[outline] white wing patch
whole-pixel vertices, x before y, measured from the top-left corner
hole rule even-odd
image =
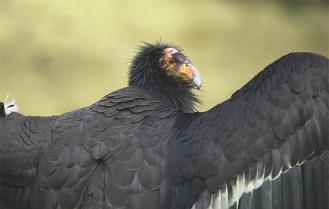
[[[224,184],[216,193],[211,193],[207,190],[200,194],[199,198],[193,205],[192,209],[228,209],[236,203],[236,205],[238,208],[239,200],[244,193],[249,193],[258,188],[266,181],[270,180],[270,181],[274,180],[280,176],[281,174],[285,172],[283,168],[284,164],[287,168],[291,167],[289,159],[283,160],[280,158],[276,158],[277,155],[282,156],[279,150],[273,150],[267,154],[272,154],[271,171],[265,174],[265,163],[264,156],[256,163],[252,165],[239,175],[232,179],[226,184]],[[277,164],[276,169],[274,169],[274,164]],[[248,180],[248,178],[251,174],[252,178]],[[208,193],[211,195],[209,199]],[[273,161],[277,161],[276,163]]]

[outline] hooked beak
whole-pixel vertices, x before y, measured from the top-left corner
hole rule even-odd
[[[192,65],[191,69],[190,69],[192,72],[192,85],[198,89],[198,91],[201,87],[202,85],[202,78],[200,74],[194,66]]]
[[[182,64],[179,68],[178,73],[178,77],[180,77],[183,79],[191,82],[192,86],[199,90],[202,86],[202,78],[200,74],[196,68],[190,63],[188,64]]]

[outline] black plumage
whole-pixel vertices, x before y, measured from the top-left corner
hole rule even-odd
[[[266,182],[262,188],[264,192],[255,191],[253,196],[246,194],[242,198],[238,208],[279,208],[298,208],[301,204],[305,208],[328,208],[328,200],[324,198],[322,183],[314,180],[314,176],[328,181],[328,163],[329,85],[329,62],[327,58],[320,55],[309,53],[291,53],[281,58],[266,68],[237,92],[228,100],[206,112],[200,113],[195,111],[194,104],[198,101],[192,91],[193,87],[200,88],[201,78],[189,59],[173,46],[161,44],[150,45],[145,44],[132,62],[129,77],[129,86],[109,94],[93,105],[57,116],[47,117],[33,117],[15,113],[9,115],[3,114],[0,118],[0,207],[10,209],[154,209],[186,209],[227,208],[235,204],[244,193],[256,189]],[[321,196],[295,195],[280,190],[303,187],[303,192],[310,190],[317,192]],[[316,161],[308,163],[302,169],[298,165],[315,158]],[[308,167],[321,166],[314,175]],[[277,181],[285,182],[280,186]]]

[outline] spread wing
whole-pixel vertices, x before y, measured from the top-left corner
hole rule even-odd
[[[23,205],[27,204],[28,187],[32,184],[33,179],[37,172],[38,164],[42,155],[42,149],[44,149],[50,137],[50,128],[52,121],[52,119],[48,117],[27,117],[17,113],[13,113],[6,117],[0,117],[0,195],[1,198],[0,203],[6,205],[9,203],[13,203],[15,207],[19,208]]]
[[[249,192],[261,186],[266,179],[273,180],[288,169],[313,158],[328,150],[329,100],[329,63],[328,59],[319,55],[308,53],[292,53],[281,58],[269,66],[246,85],[225,102],[204,113],[188,115],[182,115],[179,124],[180,128],[174,146],[173,155],[181,160],[179,162],[175,161],[172,174],[173,178],[182,180],[176,182],[177,186],[181,191],[189,187],[191,182],[197,181],[198,189],[192,194],[185,198],[187,205],[196,209],[212,207],[213,208],[226,208],[238,200],[244,192]],[[182,202],[177,198],[176,202]]]
[[[40,163],[39,172],[35,185],[31,191],[30,204],[32,209],[42,209],[46,208],[53,209],[88,209],[92,208],[123,209],[129,208],[142,209],[149,209],[160,208],[159,204],[167,204],[167,188],[161,185],[166,185],[168,180],[165,174],[166,167],[167,145],[170,133],[170,128],[174,123],[174,116],[176,112],[163,106],[157,101],[148,96],[145,91],[132,88],[126,88],[110,94],[94,105],[90,107],[62,115],[57,119],[53,129],[53,134],[46,155]]]

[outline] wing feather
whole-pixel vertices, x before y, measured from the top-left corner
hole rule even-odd
[[[36,175],[38,168],[38,164],[43,154],[43,150],[49,140],[50,136],[51,128],[53,121],[52,117],[28,117],[18,113],[12,113],[8,116],[0,117],[0,182],[1,204],[5,205],[12,204],[13,208],[18,208],[28,202],[29,187],[32,183]]]
[[[204,191],[210,191],[215,194],[221,186],[227,185],[228,190],[229,206],[239,199],[243,192],[249,192],[261,186],[266,179],[276,179],[290,168],[321,155],[328,148],[329,140],[328,128],[329,124],[329,110],[328,106],[329,94],[329,61],[326,57],[309,53],[292,53],[281,58],[269,66],[241,89],[233,94],[232,98],[204,113],[186,114],[182,115],[182,122],[178,124],[184,132],[195,131],[190,134],[193,141],[197,141],[194,146],[198,147],[199,151],[192,159],[198,159],[194,176],[202,179],[206,186]],[[182,153],[186,138],[180,140],[175,144]],[[245,183],[239,183],[242,176],[245,176]],[[187,155],[181,157],[189,159]],[[237,185],[243,188],[237,189]],[[190,124],[184,126],[180,124]]]

